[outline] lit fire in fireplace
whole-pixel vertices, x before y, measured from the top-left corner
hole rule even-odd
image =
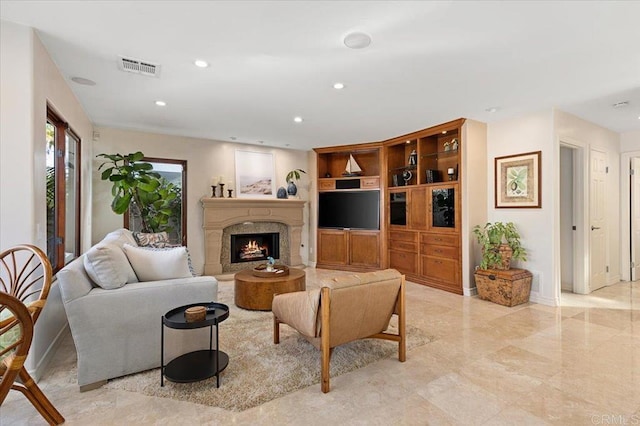
[[[239,257],[243,260],[261,258],[265,258],[269,255],[267,246],[258,244],[257,240],[250,240],[247,244],[242,246],[241,248]]]

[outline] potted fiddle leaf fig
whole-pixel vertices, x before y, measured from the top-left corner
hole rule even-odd
[[[142,161],[144,154],[140,151],[126,155],[114,154],[100,154],[96,156],[106,159],[98,168],[101,172],[101,180],[112,182],[112,191],[113,199],[111,205],[112,211],[117,214],[124,214],[129,208],[133,208],[135,212],[139,213],[143,232],[158,232],[165,231],[170,232],[172,228],[172,218],[175,214],[175,205],[179,200],[180,193],[174,185],[165,179],[158,173],[153,171],[152,164]]]
[[[295,196],[297,193],[297,187],[294,181],[297,181],[301,179],[301,173],[306,174],[305,170],[299,169],[294,169],[289,172],[286,176],[286,181],[288,184],[287,189],[287,193],[292,196]]]

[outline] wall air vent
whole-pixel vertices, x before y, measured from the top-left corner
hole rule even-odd
[[[132,58],[128,58],[120,56],[118,59],[118,68],[122,71],[128,72],[154,77],[159,77],[160,71],[160,65],[149,62],[136,59]]]

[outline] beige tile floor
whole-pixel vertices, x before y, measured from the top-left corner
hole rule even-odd
[[[100,389],[79,394],[76,384],[69,382],[67,371],[75,362],[75,350],[70,337],[66,338],[39,384],[66,418],[69,425],[115,424],[139,425],[144,424],[297,424],[464,425],[527,425],[550,424],[575,425],[640,424],[640,281],[606,287],[586,296],[563,293],[562,307],[554,308],[530,303],[510,308],[473,298],[459,296],[410,283],[407,289],[408,322],[436,337],[433,342],[410,351],[406,363],[399,363],[396,358],[383,360],[351,373],[332,378],[330,394],[322,394],[318,384],[240,413],[117,390]],[[21,394],[12,392],[0,409],[0,425],[46,424]],[[307,269],[307,279],[311,281],[337,272]],[[224,281],[220,286],[233,286],[232,282]]]

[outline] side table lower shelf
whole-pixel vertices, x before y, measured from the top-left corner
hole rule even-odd
[[[226,368],[229,362],[229,357],[224,351],[210,350],[199,350],[182,355],[174,359],[164,367],[164,374],[165,378],[173,382],[184,383],[202,380],[215,376]],[[219,360],[219,366],[215,367]]]

